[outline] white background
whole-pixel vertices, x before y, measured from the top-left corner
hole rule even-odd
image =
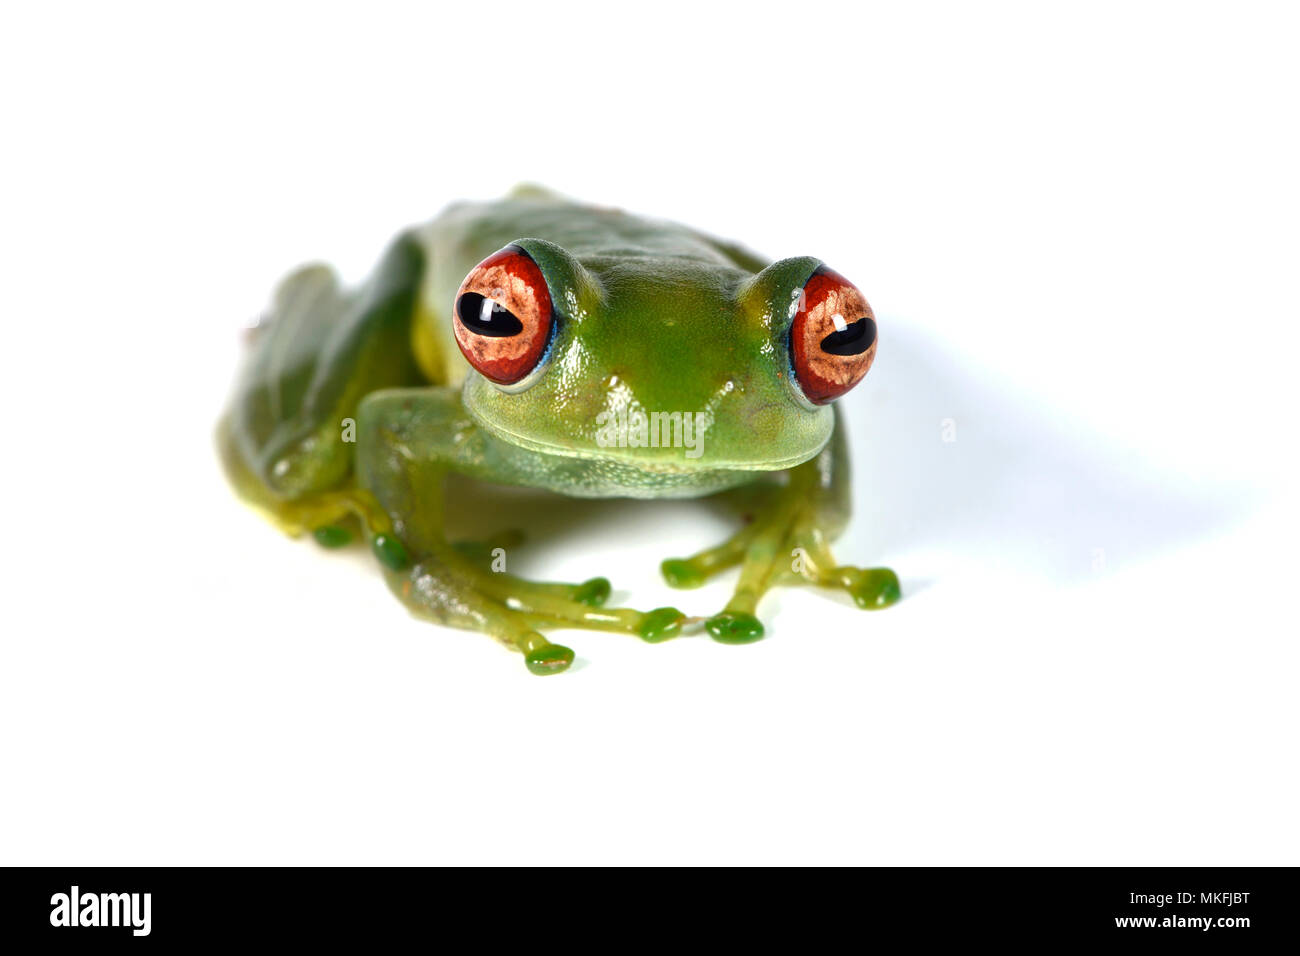
[[[0,630],[0,862],[50,864],[359,863],[802,863],[1297,864],[1297,460],[1297,29],[1294,8],[1261,4],[503,4],[102,6],[7,7],[0,26],[4,463],[7,520]],[[239,333],[292,265],[325,258],[359,281],[393,233],[457,198],[492,198],[522,179],[732,236],[770,256],[817,255],[853,278],[876,307],[882,344],[874,371],[848,400],[858,514],[837,551],[843,561],[898,569],[906,600],[877,615],[812,589],[778,591],[760,607],[770,636],[745,648],[690,637],[656,647],[605,633],[563,632],[581,660],[567,676],[539,680],[489,638],[417,622],[391,597],[371,561],[287,540],[234,500],[219,474],[211,436],[239,357]],[[673,592],[658,581],[658,560],[717,542],[731,523],[702,503],[604,502],[547,510],[510,570],[557,580],[608,574],[622,603],[710,613],[722,606],[735,574],[700,592]],[[487,508],[473,492],[465,509],[508,528],[533,499]]]

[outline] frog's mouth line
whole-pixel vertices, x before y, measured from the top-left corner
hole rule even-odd
[[[515,446],[532,452],[571,459],[604,460],[635,468],[646,473],[679,475],[729,471],[771,472],[788,470],[806,462],[821,452],[829,441],[829,436],[816,447],[806,453],[784,459],[756,461],[710,461],[707,453],[697,458],[655,458],[638,455],[636,448],[606,447],[581,448],[554,444],[510,431],[478,415],[473,408],[467,406],[467,410],[476,424],[494,437]]]

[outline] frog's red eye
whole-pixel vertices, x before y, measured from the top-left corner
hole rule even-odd
[[[823,266],[818,269],[804,286],[790,332],[790,355],[795,376],[804,395],[814,404],[826,404],[848,392],[867,374],[876,354],[876,326],[872,310],[861,292],[843,276]]]
[[[504,385],[515,384],[532,372],[544,355],[550,339],[553,321],[551,296],[541,270],[520,246],[510,245],[488,257],[471,270],[458,291],[454,306],[454,334],[463,355],[473,367],[491,381]]]

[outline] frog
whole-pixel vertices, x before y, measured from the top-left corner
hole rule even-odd
[[[840,400],[865,378],[879,346],[875,315],[860,289],[817,257],[769,260],[741,245],[680,224],[577,201],[536,186],[522,186],[496,200],[454,202],[427,224],[406,228],[388,245],[370,278],[350,289],[327,264],[304,265],[281,281],[263,318],[252,327],[235,386],[216,430],[219,456],[235,492],[289,535],[311,535],[327,549],[367,542],[390,589],[412,613],[435,623],[485,633],[522,656],[528,671],[540,675],[563,673],[576,654],[542,633],[559,628],[619,632],[652,644],[701,630],[722,644],[747,644],[766,636],[758,602],[774,586],[803,583],[846,592],[861,609],[882,610],[902,598],[898,576],[890,568],[840,565],[829,548],[850,518],[850,461]],[[659,568],[668,585],[687,590],[738,566],[738,578],[725,607],[708,616],[689,616],[671,605],[645,611],[608,605],[613,585],[602,575],[579,582],[533,581],[504,571],[498,558],[523,539],[513,529],[453,542],[446,533],[448,476],[523,487],[579,498],[714,498],[737,509],[741,523],[722,543],[691,555],[664,559]]]

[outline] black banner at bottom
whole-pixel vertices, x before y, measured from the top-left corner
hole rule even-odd
[[[464,936],[503,946],[516,931],[527,938],[554,933],[556,945],[576,929],[613,926],[637,942],[732,946],[756,935],[772,945],[789,933],[809,944],[829,945],[836,939],[977,942],[1049,941],[1206,943],[1235,948],[1253,943],[1285,944],[1297,938],[1296,882],[1294,869],[957,869],[687,870],[626,868],[592,875],[582,869],[528,870],[197,868],[13,868],[4,870],[5,890],[0,896],[0,939],[42,945],[78,942],[91,946],[209,945],[250,941],[343,944],[352,940],[369,948],[413,941],[454,944]]]

